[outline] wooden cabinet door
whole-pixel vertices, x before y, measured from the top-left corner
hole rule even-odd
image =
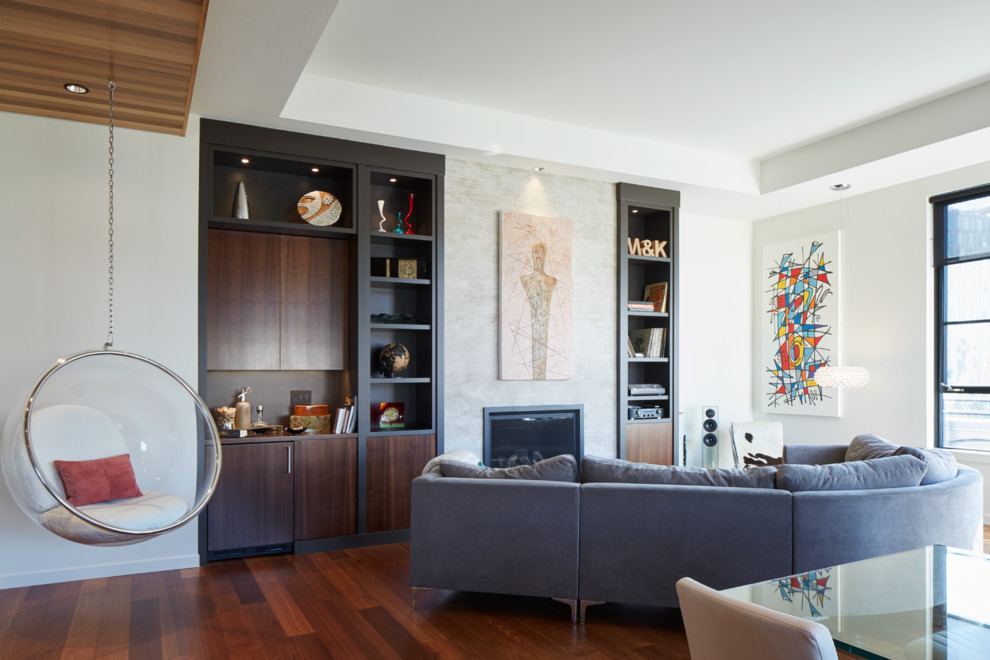
[[[672,424],[668,422],[654,423],[626,424],[625,459],[629,461],[655,464],[660,465],[672,465],[674,456]]]
[[[349,279],[349,247],[346,241],[292,236],[281,236],[280,353],[281,370],[338,370],[347,368],[346,358]]]
[[[293,446],[291,442],[223,445],[221,474],[216,491],[208,507],[208,551],[243,548],[291,542],[293,538],[293,477],[291,466]]]
[[[357,534],[357,437],[340,437],[336,438],[302,439],[295,441],[295,540],[301,540]]]
[[[411,515],[411,481],[421,473],[427,462],[436,455],[436,435],[406,435],[402,436],[371,436],[367,438],[366,467],[367,501],[366,505],[367,531],[372,532],[409,528]]]
[[[279,370],[280,237],[276,235],[210,229],[208,239],[207,324],[207,370]]]

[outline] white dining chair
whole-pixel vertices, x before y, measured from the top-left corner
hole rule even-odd
[[[837,660],[837,654],[828,629],[821,624],[733,598],[686,577],[677,582],[676,587],[692,660]]]

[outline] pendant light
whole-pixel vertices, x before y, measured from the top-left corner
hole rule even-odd
[[[850,388],[857,388],[866,385],[871,375],[866,368],[858,366],[836,366],[830,365],[818,369],[815,374],[815,382],[821,387]],[[851,188],[851,184],[836,184],[829,187],[838,194],[838,206],[840,223],[840,232],[843,228],[844,222],[843,194]]]

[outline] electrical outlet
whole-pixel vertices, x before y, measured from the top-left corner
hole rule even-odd
[[[292,390],[290,393],[290,405],[294,406],[299,405],[310,405],[312,402],[311,390]]]

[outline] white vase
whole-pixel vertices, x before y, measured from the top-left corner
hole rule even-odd
[[[249,210],[245,187],[243,182],[239,182],[236,189],[234,205],[234,217],[240,219],[249,219]]]

